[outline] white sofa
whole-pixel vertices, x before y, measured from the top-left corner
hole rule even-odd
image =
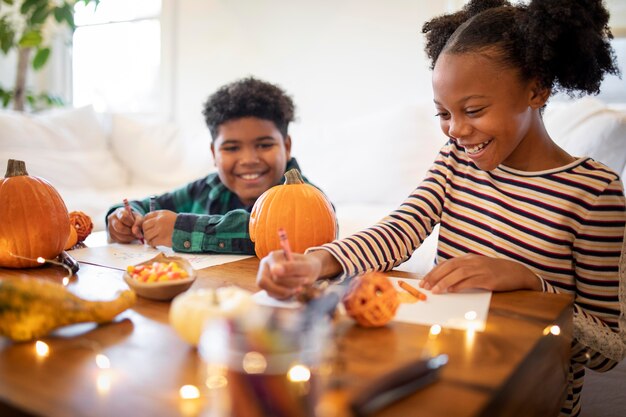
[[[145,116],[114,114],[97,114],[90,106],[76,109],[54,110],[37,116],[0,110],[0,170],[9,158],[25,160],[30,174],[45,178],[59,190],[69,210],[82,210],[93,218],[96,230],[104,229],[104,215],[109,206],[126,198],[140,198],[153,193],[160,193],[199,177],[214,169],[209,150],[210,138],[208,131],[192,137],[174,125]],[[439,128],[432,104],[424,103],[390,109],[351,120],[319,126],[297,123],[292,126],[293,152],[307,177],[326,192],[337,209],[340,237],[344,237],[375,222],[399,205],[421,180],[445,139]],[[554,102],[547,107],[544,117],[548,130],[564,149],[575,155],[591,155],[626,177],[626,112],[610,108],[593,97],[569,102]],[[432,264],[436,239],[435,234],[400,268],[417,272],[427,271]]]
[[[5,166],[8,159],[25,160],[29,174],[44,178],[57,188],[70,211],[77,210],[83,211],[91,216],[94,222],[94,230],[104,230],[104,216],[109,206],[126,198],[138,198],[165,191],[199,177],[213,168],[208,139],[201,138],[193,139],[185,138],[191,146],[182,147],[182,138],[177,127],[170,123],[164,123],[145,116],[133,116],[118,114],[97,114],[91,106],[81,108],[55,110],[36,115],[23,114],[11,111],[0,111],[0,170]]]

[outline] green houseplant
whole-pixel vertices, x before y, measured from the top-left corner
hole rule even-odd
[[[7,108],[12,103],[15,110],[24,111],[26,102],[32,107],[62,104],[61,99],[44,92],[37,94],[26,89],[27,75],[30,67],[36,71],[42,69],[46,64],[51,53],[50,38],[50,31],[45,30],[53,25],[64,26],[73,31],[75,28],[73,12],[75,4],[81,2],[85,4],[92,3],[98,4],[101,0],[0,0],[0,49],[5,56],[14,50],[17,54],[17,68],[15,82],[13,88],[6,88],[0,85],[0,106]]]

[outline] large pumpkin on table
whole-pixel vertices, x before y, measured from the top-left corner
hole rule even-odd
[[[69,215],[63,200],[54,187],[44,179],[28,175],[24,161],[9,160],[5,177],[0,180],[0,267],[23,268],[38,266],[37,258],[52,259],[59,255],[63,250],[69,236]]]
[[[282,228],[286,231],[292,251],[298,253],[302,253],[310,247],[317,246],[335,240],[337,233],[337,226],[335,214],[331,204],[320,190],[313,186],[305,183],[297,170],[293,169],[285,173],[286,182],[282,185],[274,186],[261,195],[254,204],[250,217],[249,230],[251,239],[255,244],[255,252],[260,259],[273,251],[281,248],[277,229]]]

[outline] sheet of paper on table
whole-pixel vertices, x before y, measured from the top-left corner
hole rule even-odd
[[[430,325],[438,324],[445,328],[466,329],[470,328],[479,331],[484,331],[492,292],[483,290],[470,290],[458,293],[433,294],[429,291],[418,287],[419,280],[402,278],[390,277],[395,288],[399,291],[406,291],[397,284],[401,280],[427,295],[427,300],[414,303],[401,303],[393,321]]]
[[[147,245],[111,243],[105,246],[92,247],[76,249],[69,252],[77,261],[116,269],[125,270],[127,266],[144,262],[154,257],[161,252],[168,256],[178,256],[184,258],[189,261],[194,269],[200,269],[208,267],[236,261],[251,257],[247,255],[200,254],[188,254],[175,252],[170,248],[161,246],[154,248]]]
[[[413,279],[389,277],[395,288],[400,292],[406,292],[397,284],[401,280],[417,288],[427,295],[427,300],[413,303],[401,303],[393,320],[395,321],[426,325],[438,324],[444,328],[463,329],[473,329],[477,331],[484,331],[491,297],[491,291],[477,290],[466,291],[459,293],[433,294],[429,291],[418,287],[419,280]],[[301,304],[293,300],[282,301],[271,298],[265,291],[258,291],[253,297],[258,304],[287,308],[298,308]]]

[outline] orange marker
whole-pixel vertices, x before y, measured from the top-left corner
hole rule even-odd
[[[278,231],[279,241],[282,248],[288,261],[293,261],[293,258],[288,239],[287,234],[284,228],[279,228]]]
[[[420,300],[426,300],[427,298],[426,294],[423,293],[414,287],[409,284],[405,282],[400,280],[401,281],[398,281],[399,286],[415,297]]]
[[[130,215],[133,220],[133,223],[135,218],[131,208],[127,199],[128,198],[124,198],[123,200],[124,206],[127,211]],[[144,244],[144,240],[141,236],[139,239],[142,244]]]

